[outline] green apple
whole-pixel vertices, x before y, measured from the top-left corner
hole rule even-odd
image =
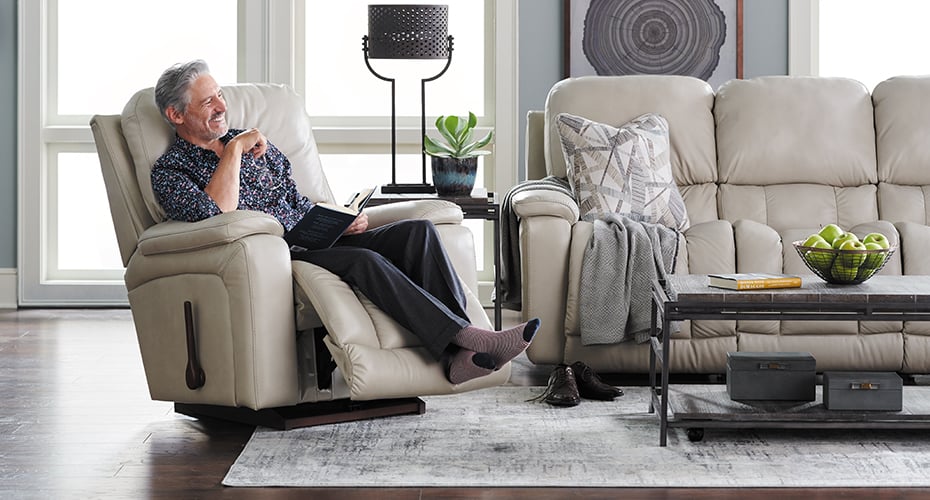
[[[831,223],[823,227],[818,233],[823,239],[832,245],[834,240],[845,232],[841,227],[836,224]]]
[[[824,239],[819,233],[814,233],[807,238],[801,245],[805,247],[822,248],[832,248],[831,244]]]
[[[864,280],[869,278],[877,271],[873,268],[868,268],[863,266],[858,269],[857,279]]]
[[[830,270],[831,277],[838,281],[853,281],[857,276],[859,271],[858,267],[848,267],[844,266],[840,263],[840,259],[837,259],[834,263]]]
[[[887,237],[880,233],[873,232],[868,234],[863,238],[862,242],[865,243],[870,243],[870,242],[878,244],[881,248],[885,249],[889,248],[890,243]]]
[[[868,269],[873,270],[879,267],[883,264],[886,254],[883,252],[867,253],[866,258],[861,267]],[[866,250],[882,250],[888,247],[883,247],[878,243],[874,241],[863,242]]]
[[[855,234],[848,232],[844,232],[832,241],[832,246],[834,249],[838,249],[848,240],[853,240],[859,242],[858,238]]]
[[[841,266],[849,268],[857,268],[861,266],[866,259],[867,255],[866,253],[853,252],[845,252],[848,251],[860,251],[866,249],[865,245],[857,239],[847,238],[838,249],[842,252],[838,255],[837,260]]]

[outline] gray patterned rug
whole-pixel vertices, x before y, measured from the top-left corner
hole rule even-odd
[[[742,430],[708,429],[702,442],[689,442],[683,429],[670,429],[667,448],[658,447],[658,425],[655,415],[647,413],[647,388],[626,388],[627,394],[613,402],[583,401],[578,407],[562,408],[526,401],[541,392],[542,388],[504,387],[451,396],[426,397],[427,413],[417,416],[403,416],[285,431],[258,428],[222,482],[228,486],[356,487],[375,486],[412,487],[426,486],[499,487],[549,486],[660,487],[930,486],[930,477],[924,472],[930,464],[930,431],[812,430]]]

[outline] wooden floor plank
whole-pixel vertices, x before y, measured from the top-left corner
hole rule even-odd
[[[174,413],[171,403],[150,401],[129,311],[124,309],[56,310],[24,309],[0,312],[0,498],[64,498],[129,499],[143,498],[290,499],[303,498],[348,500],[377,498],[391,500],[424,499],[603,499],[626,498],[655,499],[782,499],[813,500],[843,498],[856,500],[929,498],[930,489],[900,488],[745,489],[496,488],[226,488],[220,482],[252,434],[251,427],[219,421],[197,420]],[[545,385],[552,367],[534,366],[523,358],[516,361],[510,383],[518,385]]]

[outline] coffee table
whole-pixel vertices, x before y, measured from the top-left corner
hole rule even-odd
[[[666,335],[673,320],[823,320],[930,321],[930,276],[876,276],[859,285],[831,285],[812,275],[802,277],[802,288],[736,291],[709,287],[707,275],[671,275],[666,280],[653,282],[650,363],[650,414],[659,408],[660,446],[666,446],[668,427],[686,427],[691,440],[701,440],[704,428],[714,427],[737,428],[741,427],[930,428],[930,405],[914,404],[908,396],[910,392],[926,390],[930,402],[930,388],[905,387],[905,408],[900,412],[838,412],[825,410],[818,400],[801,404],[747,404],[730,401],[723,386],[711,391],[688,391],[684,385],[669,389],[670,335]]]

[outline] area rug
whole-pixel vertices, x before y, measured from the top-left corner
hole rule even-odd
[[[560,408],[529,400],[543,391],[534,387],[500,387],[458,395],[426,397],[426,413],[284,431],[258,428],[222,482],[226,486],[357,487],[528,487],[553,486],[638,487],[843,487],[930,486],[930,476],[924,473],[930,465],[930,432],[901,430],[707,429],[703,441],[690,442],[684,429],[669,429],[668,447],[658,447],[658,419],[647,411],[647,387],[626,388],[626,395],[612,402],[584,401],[577,407]]]

